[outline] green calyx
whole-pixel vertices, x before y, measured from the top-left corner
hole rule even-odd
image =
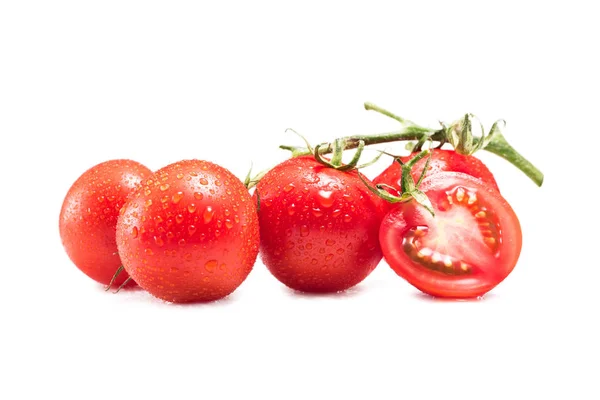
[[[425,176],[431,157],[431,151],[427,149],[422,151],[405,163],[401,161],[400,157],[394,156],[395,161],[399,163],[401,168],[401,186],[397,196],[391,192],[397,192],[397,189],[388,185],[380,184],[374,186],[370,184],[359,174],[360,178],[363,182],[374,194],[391,203],[407,202],[414,200],[425,208],[435,217],[434,209],[431,202],[425,194],[419,188]],[[416,163],[424,157],[428,157],[425,165],[421,173],[417,182],[415,184],[412,174],[412,169]]]

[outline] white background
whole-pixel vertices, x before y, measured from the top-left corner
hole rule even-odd
[[[447,399],[564,398],[599,399],[598,246],[597,169],[599,67],[597,13],[585,2],[376,2],[304,2],[10,1],[0,2],[0,67],[1,259],[0,398],[167,399],[274,398]],[[58,232],[58,215],[65,193],[79,175],[94,164],[113,158],[132,158],[155,170],[179,159],[200,158],[219,163],[243,178],[252,160],[259,170],[288,157],[277,145],[301,143],[284,129],[294,127],[315,143],[343,135],[395,130],[395,122],[361,107],[369,100],[422,124],[451,121],[471,111],[489,128],[495,119],[506,118],[505,137],[547,175],[543,188],[538,188],[511,165],[491,154],[479,154],[496,176],[503,193],[520,217],[524,234],[522,255],[513,274],[480,302],[446,302],[427,299],[393,273],[384,262],[359,286],[342,294],[326,296],[298,295],[272,278],[260,261],[243,285],[229,298],[212,304],[180,306],[159,302],[142,291],[108,294],[76,269],[63,251]]]

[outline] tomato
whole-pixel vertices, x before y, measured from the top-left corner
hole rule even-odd
[[[380,230],[380,241],[385,259],[395,272],[421,291],[434,296],[460,298],[479,297],[492,289],[508,276],[515,266],[521,250],[522,236],[519,221],[509,204],[494,188],[467,174],[452,172],[440,172],[424,180],[420,188],[432,202],[435,212],[435,218],[422,206],[413,201],[398,204],[383,219]]]
[[[121,261],[117,253],[116,234],[116,225],[120,209],[124,204],[128,195],[144,179],[152,176],[152,172],[140,163],[130,160],[110,160],[97,165],[84,172],[74,183],[69,190],[63,202],[59,218],[59,228],[61,240],[68,255],[74,264],[83,272],[95,281],[107,285],[115,273],[121,265]],[[113,283],[120,286],[128,277],[127,273],[121,272]],[[136,284],[132,281],[130,285]]]
[[[483,162],[474,156],[461,154],[451,150],[433,149],[431,153],[428,169],[425,176],[430,176],[437,173],[445,171],[451,171],[464,173],[477,178],[499,191],[497,184],[493,175]],[[401,169],[399,162],[395,161],[392,164],[373,180],[373,184],[385,184],[400,189]],[[417,162],[412,169],[412,175],[415,182],[419,179],[427,161],[428,157],[425,157]],[[412,154],[408,156],[400,158],[403,163],[407,162],[416,154]]]
[[[271,170],[258,183],[255,195],[259,201],[259,216],[261,235],[261,258],[268,269],[277,279],[292,289],[308,292],[333,292],[345,290],[359,283],[369,275],[381,260],[382,256],[378,241],[378,231],[384,208],[384,201],[371,193],[359,177],[357,171],[343,172],[322,165],[311,156],[288,159]]]
[[[228,170],[210,162],[198,160],[185,160],[167,166],[157,171],[155,179],[147,180],[144,185],[131,195],[130,200],[123,210],[117,225],[117,240],[119,252],[125,269],[140,286],[156,297],[171,302],[181,303],[217,300],[230,294],[245,280],[252,268],[259,250],[259,230],[256,206],[243,183]]]

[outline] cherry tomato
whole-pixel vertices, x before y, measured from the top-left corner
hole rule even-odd
[[[459,172],[467,174],[479,179],[495,189],[499,191],[497,184],[493,175],[483,162],[474,156],[461,154],[452,150],[432,149],[431,156],[426,177],[440,172],[447,171]],[[399,163],[395,161],[392,164],[373,180],[373,184],[386,184],[399,189],[401,177],[401,168]],[[429,157],[425,157],[417,162],[412,169],[412,175],[415,182],[417,182]],[[400,158],[403,163],[408,162],[415,154]]]
[[[113,276],[121,265],[121,261],[117,253],[116,234],[116,225],[120,209],[124,204],[129,193],[138,186],[143,179],[152,176],[152,172],[140,163],[130,160],[110,160],[97,165],[84,172],[69,189],[62,206],[59,219],[59,229],[62,242],[65,249],[72,262],[83,272],[95,281],[107,285]],[[121,285],[128,277],[127,273],[123,272],[117,276],[114,285]],[[130,285],[136,284],[132,281]]]
[[[118,247],[125,269],[139,285],[157,298],[178,303],[216,300],[229,295],[245,280],[252,268],[259,250],[259,232],[257,211],[255,204],[243,183],[228,170],[210,162],[198,160],[185,160],[167,166],[157,171],[155,179],[148,180],[131,196],[120,217],[117,226],[117,239]]]
[[[345,290],[359,283],[369,275],[380,261],[382,256],[378,241],[378,232],[384,208],[384,201],[371,193],[359,177],[357,171],[343,172],[322,165],[310,156],[290,159],[280,164],[266,174],[258,184],[255,195],[260,200],[259,217],[261,233],[261,258],[268,269],[277,279],[292,289],[309,292],[333,292]]]
[[[521,250],[522,236],[519,221],[509,204],[496,190],[478,179],[466,174],[453,172],[440,172],[424,180],[420,188],[432,202],[435,212],[435,218],[422,206],[413,201],[398,204],[383,219],[380,230],[380,241],[385,259],[395,272],[421,291],[434,296],[442,297],[465,298],[481,296],[493,288],[506,278],[516,265]]]

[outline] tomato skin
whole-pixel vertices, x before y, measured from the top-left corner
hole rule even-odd
[[[396,205],[383,219],[380,230],[380,240],[385,260],[395,272],[421,291],[436,297],[469,298],[482,296],[501,282],[512,272],[519,258],[522,242],[522,234],[518,218],[508,203],[497,191],[480,180],[466,174],[451,172],[441,172],[424,180],[421,188],[433,204],[436,216],[432,217],[425,208],[413,201]],[[447,200],[451,196],[452,204]]]
[[[483,162],[474,156],[460,154],[453,150],[439,149],[432,149],[431,156],[426,177],[440,172],[449,171],[465,173],[479,179],[499,192],[498,186],[493,175]],[[373,180],[373,184],[386,184],[392,186],[397,189],[400,189],[401,179],[401,169],[400,165],[397,161],[393,161],[392,164]],[[424,157],[415,164],[412,170],[412,176],[415,182],[418,181],[427,161],[428,157]],[[400,158],[403,163],[407,162],[415,156],[414,153],[408,156]]]
[[[327,293],[345,290],[359,283],[369,275],[380,261],[382,256],[378,241],[379,226],[384,210],[384,201],[371,193],[360,179],[356,171],[344,172],[323,166],[311,156],[288,159],[266,174],[257,185],[257,192],[260,200],[259,217],[261,233],[261,257],[264,264],[277,279],[292,289],[307,292]]]
[[[229,295],[245,280],[254,265],[259,249],[259,230],[256,206],[243,183],[228,170],[210,162],[198,160],[184,160],[164,167],[155,173],[155,179],[148,181],[130,196],[130,200],[122,212],[117,225],[117,239],[118,247],[125,269],[141,287],[157,298],[177,303],[213,301]]]
[[[146,178],[152,176],[152,171],[136,161],[122,159],[107,161],[94,166],[87,170],[73,183],[62,204],[59,219],[59,232],[65,250],[72,261],[81,271],[94,280],[105,285],[109,284],[114,274],[121,265],[121,261],[117,253],[116,234],[116,225],[120,210],[125,203],[128,195]],[[115,280],[114,285],[120,285],[129,277],[123,270]],[[130,281],[129,286],[133,286],[136,282]]]

